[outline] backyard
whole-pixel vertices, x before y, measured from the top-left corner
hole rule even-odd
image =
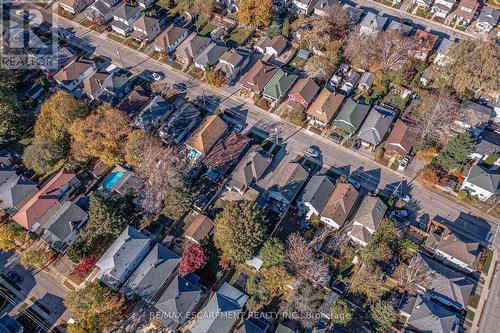
[[[252,34],[252,30],[249,29],[244,27],[237,27],[237,28],[233,30],[230,36],[228,41],[238,45],[238,46],[243,44],[250,36]]]
[[[210,21],[203,26],[203,27],[199,33],[199,35],[203,36],[207,36],[211,34],[211,32],[215,30],[217,27],[217,26],[214,22]]]

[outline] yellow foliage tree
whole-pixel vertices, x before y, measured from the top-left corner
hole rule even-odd
[[[267,268],[263,268],[261,271],[262,278],[267,289],[271,297],[276,297],[282,295],[286,288],[287,283],[289,282],[291,278],[284,267],[280,266],[274,266]]]
[[[267,27],[272,23],[272,0],[245,0],[241,1],[240,0],[238,16],[240,23],[246,25],[258,28]]]
[[[220,87],[224,86],[227,82],[226,78],[222,72],[213,70],[214,69],[209,69],[207,70],[206,71],[206,76],[205,76],[207,83],[215,87]]]

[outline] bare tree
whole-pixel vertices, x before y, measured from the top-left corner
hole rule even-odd
[[[359,27],[351,32],[348,37],[346,45],[344,51],[344,55],[353,65],[363,69],[368,70],[372,62],[371,60],[372,54],[371,48],[374,43],[374,36],[366,34],[361,34]]]
[[[410,292],[414,292],[417,286],[424,288],[428,288],[431,282],[434,277],[434,273],[429,266],[425,264],[424,260],[420,256],[416,256],[412,258],[409,264],[402,263],[396,267],[393,273],[392,277],[399,282],[397,283],[401,289],[406,290]]]
[[[324,19],[327,25],[328,29],[328,33],[331,41],[336,40],[343,40],[347,35],[349,30],[348,27],[350,22],[350,18],[346,11],[343,8],[341,4],[335,4],[327,10],[327,14]]]
[[[365,295],[370,303],[374,303],[379,300],[386,290],[383,279],[383,274],[380,268],[366,265],[363,264],[357,269],[350,279],[348,287],[350,292],[354,293],[363,294]]]

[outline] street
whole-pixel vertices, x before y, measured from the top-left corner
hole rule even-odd
[[[491,333],[499,331],[500,315],[500,265],[497,264],[491,267],[495,269],[490,288],[487,300],[482,311],[478,330],[479,333]]]

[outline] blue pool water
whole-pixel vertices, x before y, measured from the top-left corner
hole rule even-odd
[[[103,187],[109,190],[110,189],[114,186],[123,175],[124,173],[120,171],[117,171],[113,172],[107,176],[105,178],[103,181]]]

